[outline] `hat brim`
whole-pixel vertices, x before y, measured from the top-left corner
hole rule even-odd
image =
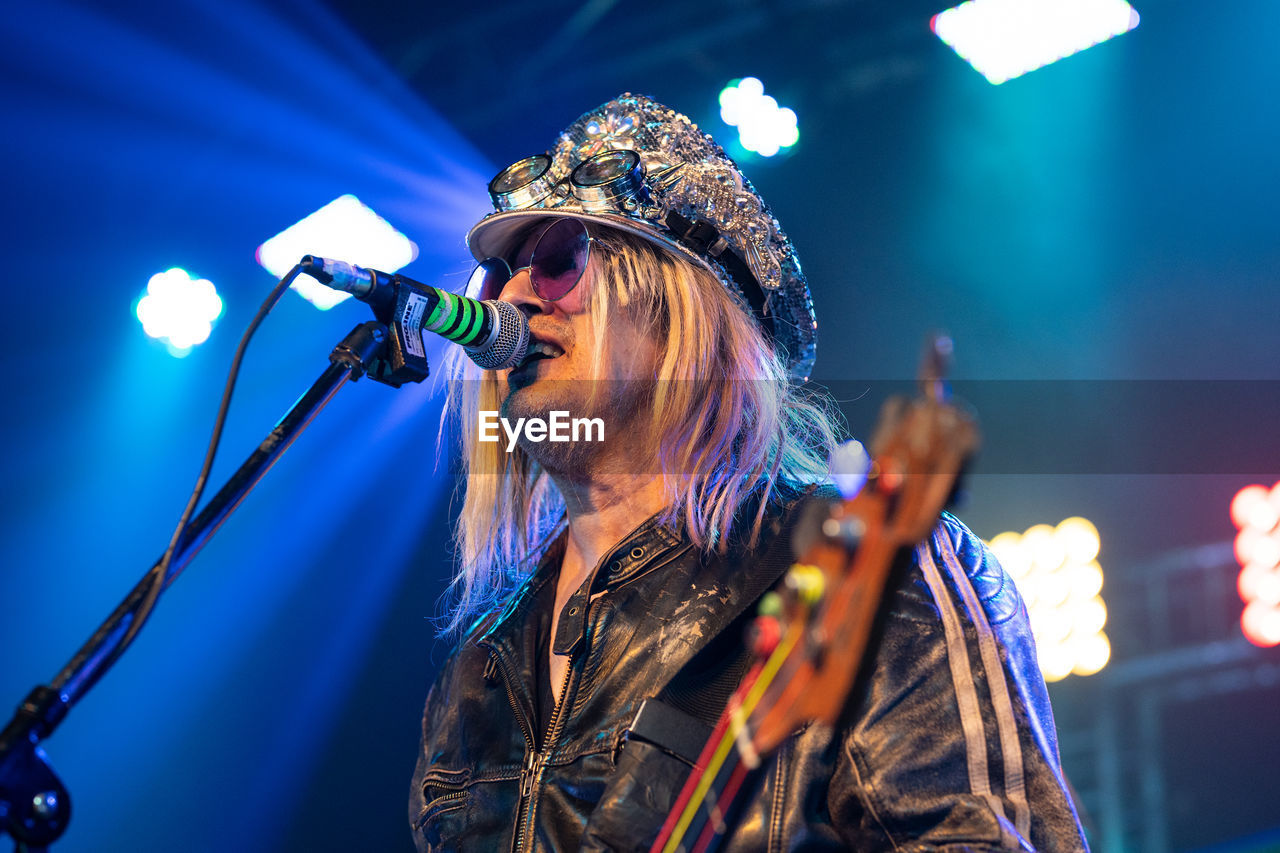
[[[640,237],[653,244],[673,252],[716,274],[700,257],[684,248],[674,240],[665,238],[654,230],[655,225],[642,224],[623,216],[593,213],[570,207],[516,210],[492,214],[473,226],[466,238],[468,248],[475,260],[481,261],[491,257],[505,257],[511,253],[519,236],[539,220],[570,218],[579,220],[585,223],[606,226]]]

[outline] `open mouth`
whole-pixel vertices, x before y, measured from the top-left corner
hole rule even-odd
[[[553,359],[561,356],[565,353],[560,347],[550,342],[536,340],[531,340],[525,356],[514,368],[514,370],[521,370],[533,363],[540,360]]]

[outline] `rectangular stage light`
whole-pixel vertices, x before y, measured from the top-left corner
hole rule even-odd
[[[414,260],[418,252],[418,246],[353,195],[344,195],[327,204],[263,243],[256,251],[257,261],[274,276],[281,279],[306,254],[346,261],[362,267],[393,273]],[[291,288],[324,311],[349,298],[348,294],[326,287],[307,274],[296,277]]]
[[[1125,0],[971,0],[933,16],[931,27],[935,34],[992,83],[997,85],[1134,29],[1140,20],[1138,14]]]

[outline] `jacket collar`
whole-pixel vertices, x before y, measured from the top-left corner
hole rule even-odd
[[[566,603],[561,611],[553,647],[556,654],[571,654],[584,639],[591,597],[597,593],[613,591],[674,562],[694,546],[682,530],[660,524],[661,511],[639,525],[600,560],[586,580]],[[557,574],[564,550],[565,529],[551,544],[532,575],[476,641],[499,654],[518,659],[521,642],[515,635],[530,621],[525,616],[538,591]],[[761,496],[757,493],[743,503],[737,512],[729,552],[712,561],[739,564],[751,549],[747,547],[745,532],[754,520]],[[779,504],[765,516],[776,535],[782,517],[806,493],[831,498],[834,488],[810,487],[801,490],[779,489]],[[771,584],[790,561],[790,545],[785,552],[775,555],[780,564],[765,569]],[[747,579],[739,578],[732,588]]]
[[[645,521],[602,557],[587,579],[566,603],[561,613],[555,641],[555,653],[568,655],[581,641],[585,632],[587,607],[593,594],[618,588],[668,563],[692,546],[683,535],[660,523],[660,512]],[[532,575],[512,597],[500,614],[478,639],[478,643],[498,647],[504,645],[503,640],[510,640],[511,630],[527,621],[521,618],[543,585],[556,576],[564,551],[566,529],[552,542]]]
[[[587,614],[591,596],[597,592],[612,591],[669,562],[691,546],[683,537],[659,522],[659,515],[655,515],[643,523],[601,559],[587,579],[570,598],[561,612],[554,644],[555,654],[571,654],[585,636]]]

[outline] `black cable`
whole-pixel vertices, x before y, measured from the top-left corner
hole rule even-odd
[[[160,595],[172,579],[170,575],[170,567],[185,530],[204,491],[217,451],[228,413],[231,399],[248,343],[266,316],[275,306],[302,268],[299,264],[282,278],[264,300],[243,334],[233,358],[205,458],[193,490],[161,560],[149,573],[151,584],[146,597],[138,607],[127,631],[103,663],[100,671],[104,671],[126,650],[154,610]]]

